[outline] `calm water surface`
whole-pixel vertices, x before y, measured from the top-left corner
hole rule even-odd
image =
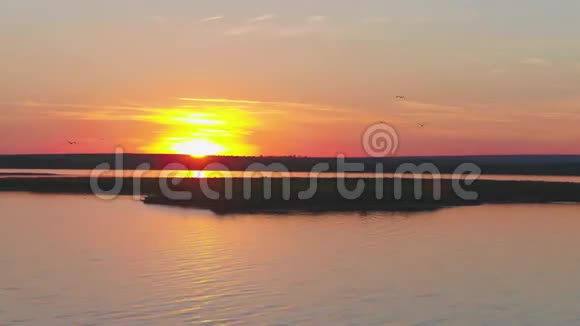
[[[129,199],[102,201],[90,197],[16,194],[0,194],[0,324],[49,325],[90,324],[125,325],[162,324],[326,324],[425,325],[504,324],[557,325],[580,324],[580,205],[487,206],[451,209],[412,215],[397,214],[290,216],[245,215],[222,217],[203,211],[147,206]]]
[[[61,178],[88,177],[92,176],[99,177],[154,178],[162,177],[177,178],[222,178],[226,177],[237,178],[248,177],[246,178],[274,177],[272,178],[284,177],[307,178],[311,177],[328,178],[337,178],[338,174],[334,172],[325,172],[317,175],[306,172],[290,172],[285,174],[266,172],[216,171],[156,170],[139,171],[131,170],[78,170],[56,169],[0,169],[0,178],[22,177],[39,178]],[[527,181],[560,182],[580,183],[580,176],[555,176],[533,175],[498,175],[486,174],[480,176],[479,179],[486,180],[509,181]],[[344,175],[355,178],[370,178],[379,177],[390,178],[398,176],[392,173],[349,173]],[[453,178],[452,174],[440,174],[439,178]],[[408,178],[415,178],[410,174],[406,174],[401,177]],[[420,177],[430,178],[428,174],[417,176]]]

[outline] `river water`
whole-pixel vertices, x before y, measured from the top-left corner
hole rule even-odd
[[[239,324],[434,325],[494,324],[563,325],[580,323],[580,214],[580,206],[571,204],[486,206],[457,208],[417,214],[242,215],[219,217],[207,211],[149,206],[128,198],[105,201],[88,196],[41,195],[1,193],[0,198],[0,325],[49,325]]]
[[[356,173],[352,172],[341,174],[334,172],[313,173],[303,172],[288,172],[284,173],[253,171],[208,171],[186,170],[87,170],[54,169],[0,169],[0,179],[5,178],[53,178],[104,177],[145,178],[251,178],[271,177],[276,178],[286,177],[289,178],[336,178],[342,176],[353,178],[392,178],[396,177],[409,178],[433,178],[450,179],[454,177],[452,174],[440,174],[436,175],[426,174],[419,174],[415,175],[411,174],[375,173]],[[522,175],[503,175],[483,174],[476,178],[483,180],[510,181],[526,181],[557,182],[580,183],[580,176]]]

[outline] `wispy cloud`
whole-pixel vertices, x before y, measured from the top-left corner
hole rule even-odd
[[[251,19],[237,26],[231,27],[224,31],[224,35],[237,36],[252,34],[262,34],[266,36],[277,37],[275,36],[288,37],[300,37],[314,34],[322,32],[327,27],[324,23],[331,19],[327,16],[321,15],[313,15],[304,17],[302,21],[291,24],[285,24],[278,21],[278,16],[274,14],[265,14]]]
[[[264,28],[263,23],[274,21],[278,17],[274,14],[265,14],[251,19],[245,23],[239,26],[233,27],[225,31],[224,35],[237,36],[244,35],[259,31]]]
[[[254,18],[249,22],[252,23],[256,23],[268,21],[272,21],[276,19],[277,17],[277,15],[273,14],[265,14]]]
[[[205,23],[219,21],[224,19],[225,17],[221,15],[217,15],[219,16],[213,16],[204,18],[200,20],[201,23]]]
[[[125,120],[143,120],[138,118],[157,112],[154,108],[128,105],[104,105],[76,103],[62,103],[27,100],[27,101],[12,104],[16,107],[28,109],[35,109],[35,113],[35,117],[50,118],[62,118],[78,120],[100,120],[104,121]],[[36,110],[39,108],[44,108],[41,110]]]
[[[235,109],[244,111],[255,116],[276,115],[286,115],[290,112],[301,112],[295,118],[323,119],[328,116],[329,111],[333,113],[333,118],[328,120],[352,119],[348,110],[323,105],[304,103],[277,101],[266,101],[239,99],[190,98],[177,98],[170,104],[161,106],[157,105],[126,105],[67,103],[46,102],[29,100],[18,103],[12,103],[11,106],[18,108],[31,109],[26,111],[26,115],[41,118],[106,121],[139,121],[157,124],[166,124],[179,123],[182,116],[189,116],[194,113],[203,113],[209,109],[213,110],[217,108],[225,110]],[[166,118],[159,120],[159,115]]]
[[[529,58],[525,58],[520,61],[521,64],[536,66],[550,66],[551,64],[550,62],[540,58],[534,57],[527,57]]]
[[[404,118],[405,122],[413,125],[418,121],[424,121],[431,125],[432,128],[436,128],[439,133],[444,133],[449,132],[454,133],[458,130],[448,128],[456,126],[460,129],[465,128],[474,128],[473,123],[486,123],[491,125],[512,123],[518,120],[492,109],[486,106],[478,105],[461,106],[436,103],[432,103],[408,100],[398,102],[403,111],[398,110],[397,115]]]
[[[248,104],[256,104],[264,103],[266,102],[260,102],[262,101],[250,100],[228,99],[220,98],[196,98],[182,97],[177,100],[191,102],[212,103],[227,103]]]
[[[306,103],[275,101],[265,101],[241,99],[224,99],[202,98],[190,98],[184,97],[177,100],[190,103],[197,105],[209,104],[211,105],[236,106],[256,109],[256,108],[260,107],[261,111],[268,112],[278,111],[282,108],[292,108],[293,110],[316,111],[324,112],[333,111],[337,111],[337,109],[322,105],[318,105]]]
[[[463,112],[467,109],[463,108],[465,107],[457,106],[440,104],[423,102],[411,100],[406,100],[397,102],[401,106],[408,109],[412,109],[416,111],[426,111],[446,113],[454,113]]]

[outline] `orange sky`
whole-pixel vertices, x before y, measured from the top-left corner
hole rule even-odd
[[[3,118],[2,138],[9,139],[18,134],[24,135],[19,141],[2,144],[5,153],[76,153],[113,152],[118,146],[128,152],[241,155],[288,155],[327,156],[341,154],[353,156],[364,155],[362,136],[367,127],[378,121],[386,122],[397,130],[400,146],[397,155],[447,155],[537,153],[571,154],[578,153],[580,134],[576,112],[565,108],[574,107],[576,103],[561,103],[562,111],[551,111],[546,105],[546,112],[533,114],[524,110],[505,113],[493,108],[429,104],[412,100],[388,100],[388,109],[383,113],[369,112],[365,110],[312,104],[266,101],[182,98],[168,101],[166,106],[150,106],[134,104],[112,105],[85,105],[57,103],[28,102],[20,104],[20,117]],[[423,128],[417,123],[426,123]],[[70,145],[69,140],[77,143]]]
[[[507,4],[485,1],[396,2],[365,0],[356,8],[330,0],[263,3],[257,0],[238,3],[217,1],[205,2],[102,1],[97,4],[66,0],[48,5],[42,1],[6,1],[0,2],[0,41],[4,45],[0,56],[0,153],[92,153],[113,152],[118,146],[129,152],[241,155],[365,155],[360,141],[366,127],[381,120],[397,129],[400,145],[397,155],[530,154],[580,154],[580,50],[574,30],[580,29],[580,24],[572,13],[580,10],[578,1],[554,4],[516,0]],[[407,100],[396,100],[397,95],[405,95]]]

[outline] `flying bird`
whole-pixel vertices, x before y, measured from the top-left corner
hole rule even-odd
[[[406,100],[408,99],[404,96],[399,96],[401,95],[394,97],[398,100]]]
[[[67,143],[70,145],[75,145],[78,143],[75,141],[71,141],[67,140]]]
[[[426,126],[426,123],[416,123],[422,128]]]

